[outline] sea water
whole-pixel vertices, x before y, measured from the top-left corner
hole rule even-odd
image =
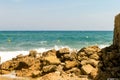
[[[67,47],[71,49],[76,49],[78,50],[82,48],[83,47],[94,45],[97,45],[102,48],[103,47],[108,46],[112,44],[113,35],[113,31],[0,31],[0,50],[1,62],[3,62],[7,60],[11,59],[17,55],[22,54],[27,55],[29,52],[29,50],[37,50],[39,52],[43,52],[47,50],[55,48],[56,49],[62,48],[63,47]]]

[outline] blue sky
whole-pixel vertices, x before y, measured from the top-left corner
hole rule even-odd
[[[0,30],[113,30],[114,26],[114,16],[120,13],[120,0],[0,0]]]

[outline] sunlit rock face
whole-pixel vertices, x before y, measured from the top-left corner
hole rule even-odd
[[[114,30],[114,34],[113,45],[117,47],[119,50],[120,53],[120,15],[119,13],[116,17],[115,15],[115,19]]]

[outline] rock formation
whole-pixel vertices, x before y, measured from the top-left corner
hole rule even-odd
[[[115,22],[114,27],[114,34],[113,45],[119,49],[119,53],[120,51],[120,15],[119,13],[116,17],[115,15],[115,20],[114,24]]]
[[[25,76],[25,79],[10,79],[9,80],[26,80],[26,77],[28,78],[27,80],[90,80],[88,79],[97,80],[111,80],[110,77],[113,80],[120,80],[120,39],[120,14],[115,17],[115,23],[114,34],[113,45],[110,46],[105,48],[101,49],[97,46],[91,46],[83,48],[78,51],[75,50],[71,51],[67,48],[63,48],[56,51],[55,49],[50,50],[42,53],[40,54],[36,52],[38,51],[32,50],[28,53],[30,54],[24,56],[20,54],[11,60],[9,60],[1,64],[0,65],[0,73],[1,75],[6,74],[8,74],[14,71],[16,76],[24,78]],[[0,77],[0,80],[4,80],[2,78]],[[8,80],[8,79],[4,79],[5,80]]]
[[[21,54],[11,60],[5,62],[0,65],[1,71],[0,69],[0,74],[8,74],[12,72],[13,71],[15,71],[16,76],[23,77],[30,77],[34,78],[38,77],[42,77],[49,74],[50,73],[55,75],[55,73],[60,73],[56,76],[58,76],[62,78],[61,76],[69,75],[74,76],[70,78],[74,78],[77,77],[79,79],[84,78],[82,75],[86,76],[85,78],[93,78],[93,79],[97,76],[97,72],[99,67],[98,65],[99,61],[99,55],[98,53],[100,50],[101,49],[96,46],[92,46],[90,47],[84,48],[77,52],[78,51],[71,51],[67,48],[63,48],[57,51],[55,50],[51,50],[44,52],[43,52],[41,56],[35,51],[31,51],[28,53],[30,54],[25,56],[21,55]],[[70,77],[71,76],[66,76],[66,78]],[[95,74],[93,76],[93,70]],[[39,57],[37,56],[38,54],[39,56]],[[52,78],[51,80],[53,80]]]

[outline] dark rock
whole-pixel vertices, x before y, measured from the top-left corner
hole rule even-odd
[[[114,32],[113,45],[118,48],[118,49],[120,53],[120,15],[119,13],[116,17],[115,15],[115,19],[114,23],[115,21],[114,28]]]

